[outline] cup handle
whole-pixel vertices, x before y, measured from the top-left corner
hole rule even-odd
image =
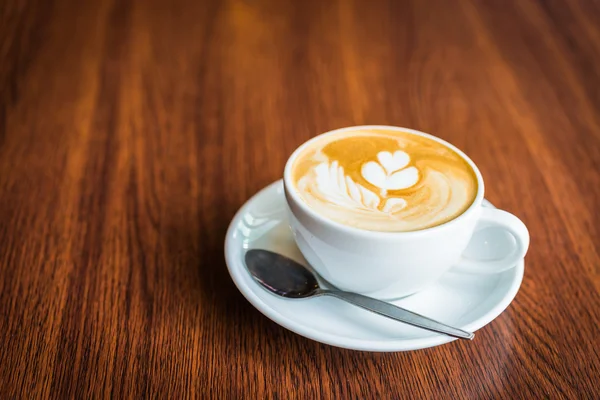
[[[475,231],[471,239],[470,246],[474,241],[479,247],[484,246],[491,248],[496,247],[508,247],[506,241],[506,234],[501,236],[497,233],[504,231],[509,233],[514,239],[514,243],[503,258],[485,259],[470,258],[464,255],[452,269],[463,272],[495,274],[513,268],[519,260],[523,259],[528,249],[530,240],[528,229],[520,219],[513,215],[505,211],[497,209],[484,207]],[[478,235],[482,235],[482,231],[491,229],[491,234],[484,235],[484,239],[478,238]],[[498,248],[493,252],[498,253]]]

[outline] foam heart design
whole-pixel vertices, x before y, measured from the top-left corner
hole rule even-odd
[[[365,180],[377,187],[383,190],[401,190],[413,186],[418,180],[418,170],[414,167],[405,168],[410,161],[409,155],[402,151],[396,151],[393,155],[389,152],[385,151],[379,153],[377,156],[379,163],[374,161],[367,162],[362,166],[361,173]]]
[[[380,163],[383,167],[387,173],[389,175],[407,166],[410,161],[410,156],[406,153],[402,151],[397,151],[393,153],[393,154],[387,151],[383,151],[378,153],[377,157]]]

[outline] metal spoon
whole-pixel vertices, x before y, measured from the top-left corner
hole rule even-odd
[[[337,290],[327,290],[320,287],[315,275],[305,267],[282,255],[265,250],[253,249],[248,251],[245,256],[245,261],[248,269],[255,280],[269,291],[282,297],[295,299],[315,297],[323,295],[333,296],[365,309],[389,318],[428,330],[449,335],[453,337],[472,340],[475,334],[446,325],[423,316],[382,301],[359,294]]]

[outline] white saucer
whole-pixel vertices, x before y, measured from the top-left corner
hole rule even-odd
[[[268,292],[256,283],[249,274],[244,263],[244,254],[247,249],[260,248],[278,252],[306,265],[305,261],[295,244],[289,228],[286,215],[282,181],[277,181],[256,194],[238,212],[230,224],[225,240],[225,257],[230,274],[237,287],[250,303],[265,315],[285,328],[308,338],[331,345],[351,349],[369,351],[403,351],[420,349],[439,345],[455,340],[450,337],[406,325],[366,311],[337,299],[328,297],[294,300],[280,298]],[[475,331],[492,321],[508,307],[518,291],[523,277],[524,265],[523,259],[514,268],[499,274],[471,274],[448,272],[437,282],[428,288],[411,296],[392,302],[395,304],[442,322],[469,331]],[[492,206],[487,200],[485,206]]]

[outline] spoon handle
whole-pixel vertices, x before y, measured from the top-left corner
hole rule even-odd
[[[322,290],[320,294],[333,296],[346,301],[359,307],[389,318],[431,331],[446,334],[453,337],[472,340],[475,334],[452,327],[415,313],[380,300],[354,293],[335,290]]]

